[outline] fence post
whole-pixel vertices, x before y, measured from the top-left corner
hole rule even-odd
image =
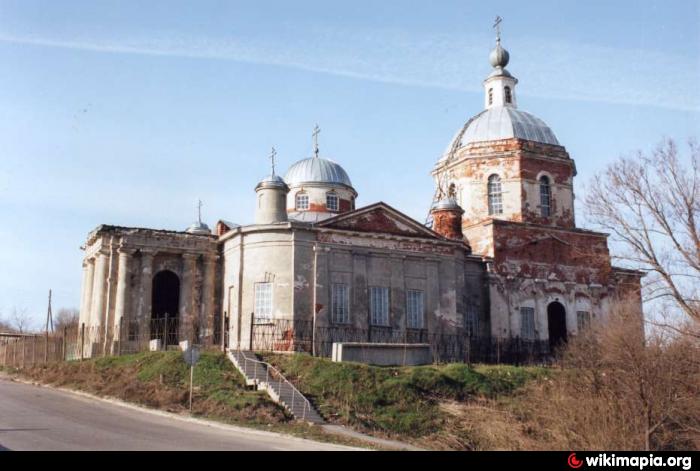
[[[249,341],[250,346],[249,350],[253,352],[254,338],[254,313],[251,313],[250,332],[250,343]]]
[[[49,336],[48,331],[47,329],[45,336],[45,346],[44,363],[47,364],[48,362],[48,353],[49,347],[48,349],[49,340]]]
[[[82,361],[84,357],[84,346],[85,328],[85,324],[83,323],[81,324],[80,339],[80,361]]]
[[[32,349],[32,366],[36,366],[36,353],[37,339],[37,335],[33,336]]]
[[[118,334],[117,341],[117,355],[121,357],[122,345],[122,339],[123,321],[124,319],[122,315],[119,320]]]
[[[62,343],[61,352],[61,357],[64,362],[66,359],[66,344],[67,326],[64,326],[63,331]]]

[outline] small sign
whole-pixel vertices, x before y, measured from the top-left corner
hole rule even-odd
[[[198,360],[200,356],[200,350],[196,347],[190,347],[183,352],[184,361],[190,366],[194,366]]]

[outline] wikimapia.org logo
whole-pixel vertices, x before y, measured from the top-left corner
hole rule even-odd
[[[617,456],[614,454],[601,453],[596,456],[584,456],[586,467],[612,467],[635,468],[642,470],[648,466],[655,467],[680,467],[684,470],[690,470],[692,466],[692,460],[690,456],[680,457],[668,456],[670,457],[654,456],[652,453],[647,456]],[[583,466],[584,460],[578,459],[574,451],[568,456],[567,463],[573,469],[578,469]]]

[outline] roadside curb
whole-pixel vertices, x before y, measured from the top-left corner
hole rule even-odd
[[[81,391],[68,388],[53,386],[37,382],[14,377],[3,372],[0,372],[0,380],[4,380],[59,391],[86,399],[103,402],[140,412],[144,412],[153,415],[162,417],[214,428],[231,432],[243,433],[262,437],[275,438],[280,438],[297,442],[313,442],[328,445],[332,445],[348,451],[370,451],[367,449],[320,441],[277,432],[261,430],[242,426],[226,424],[198,418],[184,416],[177,414],[134,404],[111,397],[103,397]]]

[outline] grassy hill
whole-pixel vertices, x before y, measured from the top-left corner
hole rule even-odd
[[[283,355],[265,354],[263,359],[275,365],[305,394],[317,405],[324,416],[332,422],[351,426],[363,431],[410,441],[417,445],[435,448],[470,449],[529,449],[538,447],[526,426],[520,422],[511,410],[518,404],[521,389],[529,383],[552,375],[552,370],[538,367],[490,366],[482,365],[473,367],[463,364],[436,365],[413,367],[376,367],[355,363],[336,363],[307,355]]]
[[[534,449],[543,447],[514,412],[520,403],[521,393],[529,383],[535,383],[551,374],[551,370],[536,367],[444,365],[412,367],[376,367],[355,363],[337,363],[303,354],[287,355],[264,354],[264,359],[276,365],[303,393],[307,394],[331,423],[342,424],[366,433],[410,442],[420,447],[442,449]],[[71,388],[177,413],[188,413],[189,367],[183,362],[181,352],[153,352],[60,363],[11,372],[44,384]],[[194,371],[193,415],[230,423],[291,433],[306,437],[355,444],[359,442],[329,437],[318,428],[294,422],[281,407],[271,401],[265,392],[257,392],[246,388],[242,377],[225,356],[218,352],[204,352]]]

